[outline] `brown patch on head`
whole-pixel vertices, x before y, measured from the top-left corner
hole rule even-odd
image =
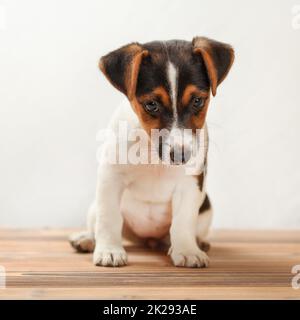
[[[159,86],[155,88],[150,92],[142,95],[136,96],[131,101],[132,106],[135,112],[139,118],[142,125],[149,135],[152,129],[161,129],[166,127],[164,119],[160,116],[156,117],[151,116],[150,114],[145,111],[144,106],[147,102],[154,101],[158,101],[160,105],[161,109],[168,113],[172,112],[172,108],[171,101],[168,91],[163,86]]]
[[[164,107],[171,108],[171,100],[169,94],[166,89],[162,86],[158,86],[160,87],[157,87],[151,92],[138,97],[136,98],[141,102],[145,102],[153,100],[158,100],[162,103]]]
[[[194,84],[187,84],[185,88],[182,89],[182,95],[180,99],[179,97],[179,102],[177,108],[178,115],[179,121],[181,126],[185,128],[192,129],[195,134],[195,129],[200,129],[204,126],[210,98],[210,94],[209,89],[205,89],[198,86]],[[197,98],[201,98],[204,104],[197,110],[199,111],[193,109],[193,101]]]
[[[204,99],[208,97],[209,95],[210,94],[206,91],[198,89],[195,85],[190,84],[189,86],[188,84],[183,93],[181,101],[183,106],[189,105],[188,104],[193,96],[198,96],[204,98]]]
[[[159,88],[154,89],[153,93],[160,98],[162,102],[165,107],[171,108],[171,100],[169,94],[166,89],[162,86],[158,87]]]
[[[144,57],[148,55],[148,51],[143,50],[143,51],[137,53],[132,60],[131,65],[129,65],[127,69],[125,81],[127,89],[127,94],[128,98],[130,101],[134,98],[136,90],[138,75],[141,62],[143,58]]]
[[[205,123],[205,120],[209,104],[209,98],[208,96],[205,100],[204,105],[200,111],[197,115],[193,115],[190,120],[190,126],[193,131],[197,129],[202,129]]]
[[[141,45],[137,43],[132,43],[114,51],[101,58],[99,62],[99,68],[114,87],[115,87],[122,92],[127,95],[128,99],[130,100],[134,97],[136,89],[139,70],[142,59],[148,55],[148,51],[143,49]]]
[[[151,129],[161,129],[162,126],[160,118],[155,118],[150,115],[145,111],[141,102],[135,97],[131,100],[131,104],[135,112],[138,117],[143,128],[147,133],[149,136],[151,133]]]
[[[216,94],[217,84],[218,83],[217,76],[217,72],[214,64],[209,53],[209,49],[197,48],[196,50],[195,48],[195,53],[199,53],[202,54],[203,59],[205,63],[210,81],[211,85],[211,88],[213,96],[217,95]]]
[[[204,37],[195,37],[192,42],[194,49],[194,53],[201,55],[204,61],[210,81],[211,89],[213,96],[217,95],[216,94],[217,86],[224,80],[228,73],[233,63],[234,59],[234,52],[233,48],[229,45],[225,43],[220,42]]]

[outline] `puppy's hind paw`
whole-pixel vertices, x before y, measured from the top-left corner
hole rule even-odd
[[[207,267],[208,267],[209,263],[209,258],[206,253],[199,249],[194,252],[183,252],[172,250],[170,250],[170,255],[174,265],[178,267],[200,268]]]
[[[123,266],[127,264],[127,255],[125,251],[121,246],[121,248],[117,247],[118,248],[114,248],[104,249],[106,248],[100,249],[102,250],[96,248],[94,252],[93,259],[93,261],[96,266],[117,267]]]
[[[205,241],[197,241],[199,247],[202,251],[207,252],[209,251],[211,247],[209,242]]]
[[[72,247],[78,252],[82,253],[86,253],[93,252],[95,247],[95,241],[93,237],[89,232],[85,231],[83,232],[76,233],[72,234],[69,238],[69,241]]]

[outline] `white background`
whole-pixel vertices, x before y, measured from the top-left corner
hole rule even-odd
[[[214,227],[261,228],[300,228],[300,155],[299,148],[300,126],[300,30],[297,26],[300,21],[291,11],[300,1],[247,1],[154,0],[150,1],[132,0],[121,1],[33,0],[0,0],[0,225],[19,227],[42,226],[78,226],[84,223],[86,209],[94,195],[96,172],[96,132],[105,126],[114,108],[122,100],[122,95],[110,86],[97,69],[97,63],[100,56],[122,45],[132,41],[143,42],[176,38],[190,40],[196,35],[204,35],[232,44],[236,51],[236,60],[230,75],[219,88],[217,97],[212,100],[208,116],[210,135],[210,150],[208,188],[215,210]]]

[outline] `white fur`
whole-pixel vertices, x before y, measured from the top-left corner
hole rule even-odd
[[[178,121],[177,102],[177,88],[178,76],[178,72],[174,64],[169,61],[167,65],[168,70],[167,71],[168,80],[170,87],[170,93],[172,101],[173,117],[174,118],[170,132],[170,133],[166,142],[166,145],[170,146],[171,144],[176,145],[182,150],[192,144],[192,133],[190,129],[190,132],[184,131],[184,129],[179,127]]]
[[[200,193],[196,177],[185,174],[184,166],[172,166],[160,164],[154,165],[114,165],[106,163],[99,165],[96,195],[96,199],[89,209],[88,220],[88,231],[85,240],[85,246],[91,248],[91,243],[87,244],[86,239],[96,243],[93,260],[96,265],[109,266],[119,266],[127,264],[127,255],[122,245],[122,228],[124,221],[134,234],[141,238],[156,238],[161,239],[170,234],[171,245],[169,253],[175,266],[198,267],[208,266],[208,257],[197,245],[197,240],[203,240],[209,228],[211,217],[211,211],[199,215],[198,210],[205,197],[205,189]],[[129,104],[120,107],[115,113],[109,125],[110,130],[118,131],[118,120],[126,120],[132,130],[140,127],[139,121]],[[71,240],[77,245],[84,237],[82,233]],[[102,152],[108,152],[112,146],[107,142]]]
[[[175,66],[169,61],[167,65],[168,71],[167,69],[168,81],[170,86],[171,92],[172,106],[173,110],[173,114],[174,118],[173,127],[177,127],[178,116],[177,111],[177,70]]]

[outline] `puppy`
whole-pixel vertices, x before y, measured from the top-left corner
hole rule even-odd
[[[234,51],[230,45],[203,37],[195,37],[191,42],[178,40],[162,42],[158,41],[143,44],[132,43],[118,49],[101,58],[99,67],[110,83],[127,97],[127,105],[122,105],[115,113],[108,127],[116,134],[121,120],[126,123],[130,131],[139,129],[147,135],[148,139],[141,141],[140,148],[157,152],[159,159],[158,163],[128,163],[120,162],[112,164],[105,159],[99,166],[96,193],[96,199],[88,211],[87,231],[71,236],[70,241],[73,247],[80,252],[94,252],[93,257],[94,264],[100,266],[122,266],[127,264],[127,255],[122,245],[122,236],[135,240],[142,239],[150,245],[155,245],[157,241],[169,246],[169,254],[174,265],[184,267],[208,267],[209,259],[206,253],[207,246],[204,241],[211,223],[212,213],[210,202],[205,190],[208,140],[205,120],[211,94],[216,95],[218,85],[224,80],[232,65],[234,58]],[[187,163],[193,158],[201,159],[198,172],[194,174],[186,174]],[[193,138],[200,129],[203,141],[193,154],[190,145]],[[166,131],[156,142],[152,143],[152,134],[153,129]],[[115,143],[108,142],[103,146],[102,154],[109,154]],[[187,139],[178,139],[178,135],[186,130],[188,131]],[[120,139],[115,140],[117,145],[121,144]],[[168,164],[165,149],[170,160]],[[132,141],[126,148],[132,147]]]

